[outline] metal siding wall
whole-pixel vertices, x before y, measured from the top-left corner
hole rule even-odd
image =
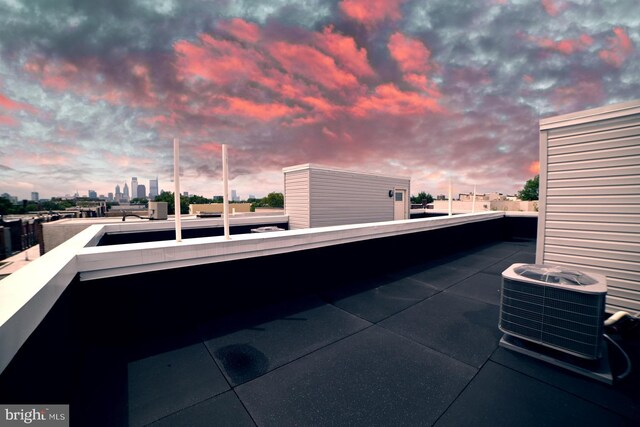
[[[583,120],[578,124],[563,127],[559,124],[546,125],[547,129],[541,130],[541,198],[546,198],[541,223],[543,230],[538,242],[539,247],[537,262],[559,264],[604,274],[608,281],[607,311],[627,310],[633,313],[640,312],[640,114],[635,113],[621,117],[608,117],[601,121],[602,115],[595,115],[591,121]]]
[[[408,179],[402,179],[341,171],[317,169],[311,169],[310,184],[310,202],[311,209],[310,218],[310,227],[317,227],[394,220],[393,197],[388,197],[388,191],[397,188],[404,188],[410,191]]]
[[[296,229],[309,228],[310,224],[309,215],[309,169],[289,172],[285,172],[285,211],[289,218],[289,229]]]

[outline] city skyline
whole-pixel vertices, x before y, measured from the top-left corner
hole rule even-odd
[[[457,193],[472,191],[514,193],[538,172],[539,119],[546,117],[640,98],[640,24],[636,1],[508,0],[458,1],[432,0],[248,1],[178,2],[173,0],[117,2],[0,0],[0,190],[27,200],[34,191],[42,198],[92,189],[106,196],[120,180],[154,171],[167,191],[172,191],[173,137],[181,140],[181,191],[208,196],[222,193],[221,143],[229,147],[230,185],[240,193],[262,197],[273,191],[283,191],[283,167],[307,163],[392,175],[411,176],[411,193],[446,194],[450,177]]]

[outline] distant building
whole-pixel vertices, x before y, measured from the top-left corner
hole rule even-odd
[[[39,193],[37,192],[31,192],[31,200],[34,201],[39,201]]]
[[[154,200],[156,196],[160,195],[159,194],[158,185],[158,179],[157,176],[155,180],[153,179],[149,181],[149,198],[150,200]]]
[[[130,187],[131,194],[131,198],[133,198],[137,197],[138,191],[138,184],[137,177],[132,177],[131,182],[131,189]]]
[[[107,196],[108,201],[113,201],[114,199],[114,193],[110,192],[109,192]]]
[[[130,199],[129,188],[126,182],[125,181],[124,186],[122,198],[123,199],[126,201],[129,201]]]
[[[189,192],[185,191],[182,195],[185,197],[189,197]]]
[[[234,201],[238,201],[240,200],[237,194],[236,190],[231,190],[231,200]]]
[[[115,190],[115,200],[119,201],[123,196],[121,192],[121,190],[119,185],[116,185]]]
[[[506,200],[506,197],[501,193],[493,192],[491,193],[476,193],[475,201],[489,201]],[[473,193],[460,193],[458,200],[463,201],[471,201],[473,198]]]
[[[88,197],[91,198],[95,198],[93,199],[97,198],[97,192],[94,190],[88,190]]]
[[[256,199],[255,195],[251,194],[248,195],[248,200],[255,199]]]
[[[147,197],[146,193],[146,189],[145,185],[141,184],[140,183],[137,187],[137,198],[144,199],[148,198]]]

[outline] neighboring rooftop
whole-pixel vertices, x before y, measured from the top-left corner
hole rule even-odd
[[[536,218],[520,217],[515,225],[504,216],[486,221],[428,230],[422,233],[398,235],[208,265],[84,281],[74,280],[0,378],[0,402],[37,402],[70,403],[72,425],[278,425],[493,425],[589,425],[608,426],[637,425],[640,420],[640,338],[616,336],[637,367],[627,379],[610,386],[499,347],[498,325],[501,272],[515,262],[534,263],[536,244],[523,222],[535,223]],[[617,373],[625,367],[614,350],[610,351]],[[263,239],[283,239],[292,232],[282,232]],[[345,226],[335,232],[341,236],[353,231]]]

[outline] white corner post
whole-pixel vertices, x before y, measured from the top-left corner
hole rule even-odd
[[[223,176],[223,209],[224,231],[224,235],[225,239],[230,240],[229,229],[229,212],[228,189],[228,165],[227,148],[226,144],[222,144],[222,149]]]
[[[473,196],[472,203],[472,213],[475,213],[475,209],[476,193],[476,185],[474,184]]]
[[[453,178],[449,177],[448,197],[448,216],[452,216],[452,179]]]
[[[179,139],[175,137],[173,141],[174,145],[174,200],[175,212],[174,216],[175,220],[175,224],[176,242],[181,242],[182,238],[181,233],[181,214],[180,210],[181,206],[180,201],[180,185],[179,178],[180,174],[179,163]]]

